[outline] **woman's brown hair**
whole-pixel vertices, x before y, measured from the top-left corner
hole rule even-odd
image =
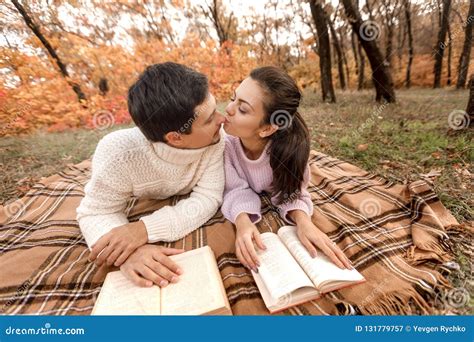
[[[279,204],[296,199],[300,193],[306,167],[309,159],[310,141],[308,129],[298,109],[302,95],[295,81],[284,71],[276,67],[268,66],[254,69],[250,74],[251,78],[259,83],[265,93],[264,104],[265,115],[263,124],[273,124],[278,126],[278,130],[270,136],[271,144],[269,150],[270,162],[273,172],[272,190]]]

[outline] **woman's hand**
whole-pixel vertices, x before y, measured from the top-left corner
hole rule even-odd
[[[301,242],[306,248],[313,258],[317,256],[316,246],[333,262],[339,267],[342,268],[352,269],[353,267],[350,261],[336,244],[330,240],[328,236],[314,225],[308,215],[302,211],[296,210],[289,213],[297,225],[297,234]]]
[[[236,226],[236,243],[235,241],[236,254],[240,262],[246,267],[253,270],[254,272],[258,272],[257,268],[260,264],[254,244],[254,240],[258,248],[265,250],[266,248],[261,239],[260,234],[256,226],[251,221],[247,213],[240,213],[235,222]]]

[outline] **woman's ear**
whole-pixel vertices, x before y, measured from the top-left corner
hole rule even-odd
[[[174,147],[182,147],[182,146],[184,142],[182,137],[181,134],[178,133],[174,131],[173,132],[169,132],[165,135],[165,139],[168,144]]]
[[[263,127],[261,131],[260,129],[259,136],[262,138],[266,138],[270,136],[276,132],[279,128],[277,125],[273,124],[268,124]]]

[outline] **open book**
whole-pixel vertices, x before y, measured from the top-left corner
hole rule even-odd
[[[365,278],[355,269],[341,269],[331,261],[319,249],[316,257],[312,258],[297,236],[295,226],[284,226],[279,229],[277,234],[269,232],[261,234],[261,238],[267,249],[263,250],[258,249],[257,253],[260,261],[260,266],[257,273],[251,271],[267,308],[272,313],[318,298],[324,293],[363,282]]]
[[[91,315],[232,315],[230,307],[213,252],[209,246],[201,248],[185,252],[181,254],[170,256],[172,260],[178,264],[183,271],[177,283],[171,283],[163,289],[155,285],[147,288],[135,285],[124,276],[121,271],[109,272],[107,275]]]

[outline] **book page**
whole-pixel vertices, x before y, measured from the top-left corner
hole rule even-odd
[[[121,271],[109,272],[107,275],[93,310],[92,315],[160,315],[160,288],[157,286],[147,287],[139,287],[125,277]]]
[[[328,258],[321,250],[317,249],[318,255],[314,258],[312,258],[308,251],[300,241],[296,233],[296,227],[290,226],[286,226],[279,229],[278,234],[285,245],[304,270],[315,285],[322,290],[325,283],[330,282],[355,282],[364,280],[364,277],[355,269],[341,269]]]
[[[251,272],[256,277],[261,277],[261,278],[272,297],[277,299],[294,291],[295,289],[307,286],[314,287],[311,281],[295,260],[276,234],[272,233],[263,233],[261,236],[263,242],[267,249],[263,250],[257,249],[257,253],[261,265],[258,269],[259,273]]]
[[[161,289],[162,307],[161,315],[201,315],[226,306],[225,293],[220,276],[212,250],[208,246],[169,257],[174,261],[182,268],[183,274],[179,276],[179,281],[176,283],[171,283],[167,286]]]

